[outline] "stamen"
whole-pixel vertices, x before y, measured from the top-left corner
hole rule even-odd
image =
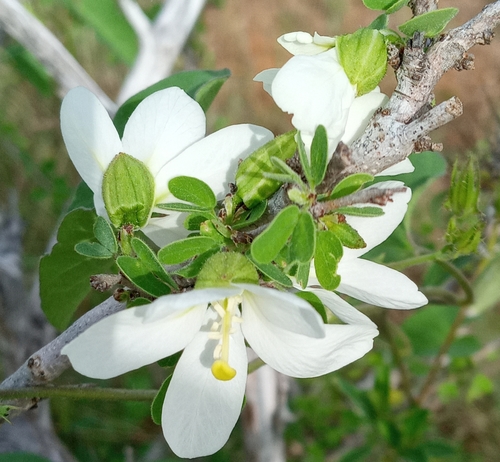
[[[212,305],[217,312],[221,317],[221,321],[218,326],[220,329],[220,341],[214,351],[214,361],[211,368],[212,373],[217,380],[226,381],[233,379],[236,374],[236,370],[229,365],[229,350],[230,334],[233,333],[232,323],[235,317],[233,313],[238,303],[238,299],[236,297],[232,297],[223,301],[223,306],[219,303],[213,303]]]

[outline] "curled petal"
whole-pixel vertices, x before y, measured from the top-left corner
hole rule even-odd
[[[379,176],[396,175],[413,172],[415,169],[413,165],[407,157],[406,159],[391,166],[379,173],[374,176]]]
[[[95,95],[85,88],[78,87],[69,91],[63,100],[61,108],[61,130],[68,153],[79,174],[95,195],[101,195],[101,185],[104,172],[111,161],[122,149],[122,144],[114,126],[106,110]]]
[[[301,55],[292,57],[277,74],[272,84],[272,94],[278,106],[283,110],[294,115],[291,122],[297,129],[307,133],[313,135],[318,125],[324,125],[332,145],[336,145],[342,136],[344,131],[349,109],[354,99],[355,91],[338,60],[336,48],[314,56],[307,56]]]
[[[366,260],[359,258],[354,259],[342,259],[339,264],[338,269],[338,273],[341,277],[341,282],[337,290],[340,292],[370,304],[387,308],[402,309],[413,309],[427,304],[427,298],[419,291],[417,286],[408,277],[401,273],[385,266]]]
[[[272,84],[276,76],[280,69],[278,68],[273,68],[262,71],[255,76],[253,80],[258,82],[262,82],[264,90],[270,95],[272,96]]]
[[[278,38],[278,43],[293,55],[316,55],[326,51],[334,46],[336,38],[320,36],[316,32],[314,37],[305,32],[292,32],[283,35]]]
[[[161,168],[189,146],[203,137],[205,133],[205,115],[200,105],[179,88],[171,87],[154,93],[143,100],[133,112],[125,127],[123,138],[123,148],[126,153],[135,157],[145,163],[155,177]]]
[[[324,336],[324,325],[322,319],[309,303],[294,294],[250,284],[237,284],[236,286],[244,289],[242,300],[242,312],[243,324],[255,323],[254,328],[258,330],[264,323],[271,332],[275,326],[294,333],[311,337],[320,338]]]
[[[191,458],[212,454],[220,449],[227,441],[241,411],[247,375],[247,358],[245,345],[241,331],[238,327],[236,332],[230,337],[230,364],[236,371],[236,375],[232,380],[224,381],[216,380],[211,371],[211,367],[214,360],[213,353],[218,341],[209,339],[206,331],[199,332],[185,349],[176,367],[164,401],[162,413],[162,426],[165,438],[173,451],[180,457]]]

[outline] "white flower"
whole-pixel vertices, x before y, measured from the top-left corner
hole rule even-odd
[[[404,309],[410,309],[419,307],[428,303],[427,298],[418,289],[415,283],[402,273],[377,263],[360,258],[364,254],[387,239],[404,218],[411,195],[411,190],[407,187],[405,192],[395,192],[392,201],[381,207],[384,211],[384,215],[377,217],[360,217],[346,215],[346,220],[360,235],[366,243],[366,247],[361,249],[351,249],[344,247],[344,252],[339,264],[337,271],[341,278],[341,282],[336,291],[353,297],[370,304],[387,308]],[[325,290],[321,289],[312,267],[308,285],[308,289],[314,292],[323,300]],[[369,188],[394,189],[404,186],[402,182],[394,181],[377,183]],[[376,206],[371,204],[357,204],[357,206]]]
[[[168,387],[162,411],[162,426],[165,438],[174,452],[181,457],[196,457],[214,453],[225,444],[240,414],[247,376],[247,358],[245,339],[259,357],[277,371],[293,377],[315,377],[338,369],[361,357],[372,348],[373,339],[378,333],[375,325],[366,317],[345,302],[336,304],[332,311],[347,325],[324,325],[319,315],[307,302],[292,294],[251,284],[234,284],[224,288],[195,289],[189,292],[161,297],[149,305],[128,309],[113,315],[95,324],[62,349],[62,353],[68,356],[75,370],[87,376],[103,379],[113,377],[164,358],[184,349]]]
[[[108,218],[102,195],[102,183],[104,174],[109,164],[118,153],[123,152],[143,162],[149,170],[155,180],[155,204],[169,200],[168,181],[173,177],[184,175],[196,177],[205,181],[221,199],[229,182],[233,181],[238,162],[273,137],[271,132],[261,127],[247,124],[227,127],[205,138],[205,115],[200,105],[179,88],[175,87],[159,91],[145,98],[137,107],[126,124],[121,140],[107,112],[95,95],[82,86],[68,92],[61,106],[61,130],[70,157],[80,175],[94,193],[94,204],[98,215]],[[163,245],[187,234],[182,225],[183,217],[180,213],[170,212],[166,218],[151,218],[143,231],[159,245]]]
[[[322,36],[316,33],[313,37],[309,33],[303,32],[293,32],[282,35],[277,41],[288,51],[294,55],[315,55],[328,50],[335,46],[336,41],[335,37]]]

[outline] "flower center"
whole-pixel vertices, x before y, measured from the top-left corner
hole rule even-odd
[[[220,318],[213,323],[209,337],[210,338],[219,340],[219,342],[214,350],[214,361],[211,368],[212,373],[216,379],[223,381],[228,381],[232,379],[236,376],[236,370],[229,365],[229,357],[230,335],[236,331],[232,324],[236,322],[241,322],[241,318],[239,317],[237,308],[240,302],[240,297],[231,297],[220,302],[213,302],[212,306]]]

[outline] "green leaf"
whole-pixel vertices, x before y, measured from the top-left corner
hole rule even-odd
[[[406,35],[411,37],[416,31],[423,32],[426,37],[433,37],[441,33],[450,21],[455,17],[458,12],[458,8],[444,8],[442,9],[434,10],[415,17],[399,26],[399,30]]]
[[[174,272],[182,277],[189,278],[193,278],[197,276],[208,259],[219,251],[219,249],[215,248],[201,254],[197,257],[188,265]]]
[[[180,176],[171,179],[168,184],[168,189],[176,198],[193,204],[203,209],[208,210],[212,209],[216,206],[217,202],[215,195],[209,186],[203,181],[193,177],[184,176]]]
[[[327,324],[328,321],[327,318],[326,310],[324,305],[317,295],[312,292],[306,291],[297,291],[295,295],[307,301],[320,315],[324,323]]]
[[[339,239],[334,234],[329,231],[321,231],[317,233],[316,248],[314,258],[314,264],[318,280],[323,288],[329,290],[333,290],[337,288],[340,282],[340,277],[336,272],[338,265],[343,253],[342,245]]]
[[[178,203],[165,203],[161,204],[157,204],[156,207],[166,210],[189,213],[195,213],[199,214],[203,216],[207,219],[214,218],[215,216],[212,210],[207,208],[194,205],[190,204]]]
[[[186,217],[186,218],[184,222],[184,226],[187,230],[192,231],[199,231],[202,224],[206,221],[207,221],[207,217],[203,215],[197,214],[191,214]]]
[[[379,30],[386,29],[388,26],[388,15],[386,14],[382,14],[376,18],[367,28]]]
[[[378,417],[376,409],[366,392],[360,390],[355,386],[351,384],[346,380],[342,379],[339,379],[339,384],[341,390],[361,412],[364,417],[368,420],[375,422]]]
[[[206,112],[223,84],[230,77],[230,71],[226,69],[216,71],[200,70],[180,72],[160,81],[131,97],[119,108],[113,120],[118,132],[122,136],[125,125],[132,113],[141,101],[151,94],[163,89],[173,87],[178,87],[185,91],[188,95],[197,101]]]
[[[117,2],[113,0],[81,0],[77,1],[69,0],[65,0],[66,6],[80,17],[83,22],[91,26],[96,32],[101,40],[107,44],[119,58],[129,65],[133,64],[138,49],[136,35],[120,9]]]
[[[309,212],[301,212],[298,218],[297,223],[293,231],[290,246],[290,255],[291,261],[289,262],[309,263],[314,256],[316,233],[316,228],[314,220]]]
[[[197,236],[190,238],[188,238],[173,242],[162,248],[158,253],[158,258],[161,263],[171,265],[183,262],[197,255],[199,255],[215,248],[219,248],[219,244],[211,238],[202,236]]]
[[[94,209],[94,195],[91,189],[87,185],[84,181],[81,181],[77,187],[71,204],[68,209],[68,213],[78,208]]]
[[[311,169],[312,181],[311,188],[315,188],[315,186],[320,184],[323,180],[326,172],[328,157],[328,142],[326,130],[323,125],[319,125],[316,129],[311,146]]]
[[[10,452],[8,453],[0,454],[0,462],[50,462],[50,460],[32,453],[22,452]]]
[[[113,254],[118,253],[118,246],[117,241],[114,230],[108,222],[102,217],[98,216],[94,225],[94,235],[101,245]]]
[[[326,200],[330,200],[346,196],[355,192],[359,190],[364,184],[368,182],[373,181],[374,177],[372,175],[365,173],[357,173],[347,177],[342,180],[336,185],[331,193]]]
[[[336,222],[328,220],[329,216],[324,216],[326,217],[322,217],[321,222],[325,224],[328,230],[335,234],[339,239],[344,247],[353,249],[357,249],[366,247],[366,243],[355,229],[346,222]]]
[[[494,385],[491,379],[482,373],[477,373],[474,378],[467,392],[467,401],[470,402],[481,398],[488,394],[492,394],[494,390]]]
[[[165,399],[166,393],[172,378],[172,374],[166,378],[166,379],[162,384],[159,390],[152,403],[151,408],[151,416],[154,423],[161,426],[161,419],[163,403]]]
[[[309,160],[301,135],[300,131],[298,131],[296,136],[297,140],[297,148],[302,168],[304,175],[309,183],[311,183],[313,177]]]
[[[309,262],[308,263],[302,264],[297,264],[297,268],[295,276],[296,279],[302,288],[306,288],[308,282],[311,266]]]
[[[427,441],[420,446],[425,452],[429,457],[436,458],[448,458],[457,455],[458,449],[449,442],[444,440],[430,440],[432,441]]]
[[[246,213],[240,213],[238,210],[238,216],[236,221],[231,224],[231,228],[237,230],[244,228],[254,223],[260,219],[267,209],[267,201],[265,200],[260,202],[254,207],[246,211]]]
[[[279,173],[282,171],[271,162],[272,157],[278,158],[284,161],[292,157],[296,151],[295,130],[279,136],[267,143],[241,162],[236,173],[237,194],[242,199],[246,206],[250,208],[261,202],[271,196],[274,192],[278,190],[282,183],[273,179],[265,177],[265,173]]]
[[[260,263],[256,261],[252,258],[251,253],[247,253],[246,256],[262,274],[272,280],[285,287],[293,287],[293,283],[280,268],[275,265],[271,264],[266,264]]]
[[[95,242],[82,242],[75,245],[75,251],[79,254],[86,257],[98,259],[107,259],[112,257],[113,253],[100,244]]]
[[[452,343],[448,352],[451,358],[468,357],[479,351],[482,347],[482,343],[478,339],[476,336],[470,335],[465,335],[454,340],[454,342]]]
[[[138,258],[127,256],[121,256],[117,258],[116,262],[122,272],[133,284],[146,293],[155,297],[159,297],[170,293],[172,289],[176,289],[177,285],[165,270],[156,257],[154,253],[144,242],[137,238],[132,238],[131,245]]]
[[[362,207],[346,206],[347,207],[342,207],[335,209],[335,213],[346,215],[365,217],[376,217],[384,215],[384,212],[382,208],[373,206]]]
[[[282,247],[286,244],[294,229],[299,217],[300,211],[297,206],[293,205],[285,208],[277,215],[269,225],[253,242],[251,246],[251,253],[252,257],[256,262],[263,263],[269,263],[275,259]]]
[[[393,4],[397,2],[397,0],[363,0],[363,4],[368,8],[374,10],[384,10],[384,11],[391,7]]]
[[[392,14],[399,10],[405,6],[409,3],[409,0],[398,0],[392,3],[394,4],[386,10],[387,15],[388,14]]]
[[[499,282],[500,280],[500,254],[497,253],[489,262],[485,269],[480,274],[473,284],[474,292],[474,301],[470,309],[473,314],[477,316],[490,309],[494,308],[500,300]]]
[[[68,326],[74,313],[79,305],[92,289],[89,283],[89,279],[91,275],[103,273],[116,273],[116,268],[113,259],[103,260],[92,259],[78,254],[75,250],[75,245],[83,241],[89,241],[94,238],[93,229],[96,218],[95,211],[76,209],[69,213],[63,220],[59,228],[57,236],[57,242],[52,249],[50,254],[43,257],[40,262],[40,291],[42,308],[48,320],[58,329],[63,330]]]
[[[294,183],[299,185],[303,185],[303,182],[299,174],[295,172],[292,168],[287,165],[286,162],[276,157],[271,157],[271,162],[275,167],[283,172],[283,174],[275,173],[265,173],[266,178],[273,178],[283,183],[285,182]]]

